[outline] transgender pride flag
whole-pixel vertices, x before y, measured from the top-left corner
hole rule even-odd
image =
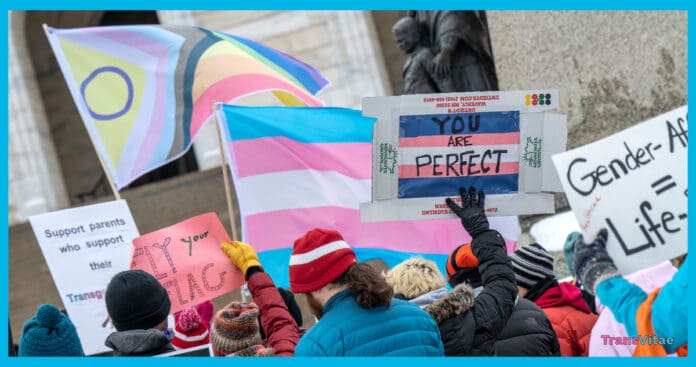
[[[288,267],[293,241],[315,227],[338,230],[354,249],[360,262],[378,258],[393,266],[415,254],[436,261],[443,272],[447,256],[455,247],[471,240],[457,219],[410,221],[360,222],[359,203],[371,201],[371,148],[373,119],[362,117],[360,111],[340,108],[266,107],[248,107],[217,104],[217,116],[226,139],[226,147],[240,207],[242,223],[242,240],[251,244],[258,252],[265,269],[279,286],[288,286]],[[514,247],[520,228],[516,217],[489,218],[492,226],[500,231],[506,239],[509,249]]]

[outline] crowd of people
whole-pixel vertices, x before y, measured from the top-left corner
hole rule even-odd
[[[675,268],[669,261],[623,278],[606,250],[607,231],[602,229],[592,241],[576,233],[569,235],[564,248],[566,261],[575,278],[567,283],[554,276],[554,258],[539,244],[524,245],[508,257],[502,235],[490,227],[484,211],[485,194],[472,188],[460,190],[461,206],[448,198],[447,205],[460,219],[472,242],[460,245],[448,256],[445,276],[434,262],[415,256],[382,273],[367,264],[358,262],[354,251],[336,230],[315,228],[295,240],[289,262],[290,291],[276,286],[251,245],[239,242],[221,243],[221,248],[244,275],[254,303],[233,302],[216,311],[209,301],[175,314],[173,326],[166,325],[171,306],[167,292],[153,276],[139,269],[116,273],[106,288],[105,304],[115,330],[104,342],[116,356],[150,356],[210,344],[215,356],[641,356],[687,355],[688,263],[684,254]],[[76,329],[68,317],[53,305],[42,305],[24,325],[17,350],[19,356],[80,356],[84,354]],[[318,323],[308,329],[303,328],[303,318],[294,295],[303,295]]]

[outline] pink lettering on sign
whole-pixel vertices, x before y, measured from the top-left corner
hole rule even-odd
[[[153,275],[168,291],[172,306],[171,313],[175,313],[183,309],[227,293],[242,286],[244,280],[240,270],[235,267],[220,248],[220,242],[231,241],[216,213],[206,213],[191,218],[171,226],[134,238],[131,265],[131,269],[141,269]]]

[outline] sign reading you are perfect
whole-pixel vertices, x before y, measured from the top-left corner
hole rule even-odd
[[[458,198],[459,188],[472,186],[487,193],[486,211],[489,216],[501,216],[546,213],[554,212],[554,197],[550,192],[560,192],[562,188],[551,161],[551,156],[566,149],[566,115],[546,112],[558,107],[558,90],[523,91],[506,91],[429,94],[367,98],[363,100],[363,115],[376,118],[373,135],[372,201],[360,205],[361,220],[367,222],[378,221],[447,219],[456,217],[445,204],[445,198]]]
[[[621,272],[627,274],[680,255],[687,251],[688,214],[687,207],[687,164],[688,142],[687,107],[684,106],[639,124],[609,137],[573,150],[553,156],[553,160],[570,204],[586,239],[591,240],[601,228],[607,228],[609,235],[607,249]]]

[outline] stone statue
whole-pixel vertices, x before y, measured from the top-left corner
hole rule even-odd
[[[434,57],[429,46],[425,41],[425,36],[424,27],[413,18],[407,17],[399,20],[393,27],[393,31],[397,43],[400,49],[409,56],[403,70],[404,88],[406,94],[448,92],[455,91],[450,79],[446,77],[442,78],[438,77],[435,72],[435,66],[433,62]]]
[[[408,18],[402,18],[393,28],[400,48],[411,55],[404,68],[405,94],[424,93],[498,90],[498,84],[485,15],[484,11],[410,11]]]

